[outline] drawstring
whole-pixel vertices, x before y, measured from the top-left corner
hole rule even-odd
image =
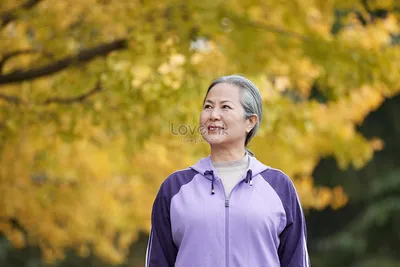
[[[247,173],[245,181],[246,181],[247,184],[248,182],[251,187],[252,185],[252,171],[250,168]]]
[[[211,193],[212,195],[215,194],[214,185],[214,181],[215,179],[213,170],[208,170],[210,171],[205,171],[204,175],[207,176],[207,175],[211,175],[212,177],[211,189]]]
[[[208,170],[204,172],[204,176],[212,175],[211,189],[211,193],[212,195],[215,194],[214,185],[215,178],[213,170]],[[250,168],[247,172],[245,182],[250,184],[248,185],[251,186],[252,186],[252,171]]]

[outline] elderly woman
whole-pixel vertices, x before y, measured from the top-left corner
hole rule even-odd
[[[201,134],[210,145],[210,155],[200,160],[190,168],[174,172],[163,182],[154,203],[152,213],[152,225],[146,257],[146,266],[151,267],[165,266],[192,267],[310,267],[306,243],[306,225],[300,202],[292,182],[283,172],[265,165],[258,161],[246,147],[258,130],[262,117],[262,100],[258,89],[252,82],[242,76],[232,75],[222,77],[212,82],[207,91],[200,116]]]

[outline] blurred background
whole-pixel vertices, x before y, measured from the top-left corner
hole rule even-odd
[[[198,118],[206,89],[212,80],[222,75],[240,73],[252,80],[260,88],[264,103],[264,115],[260,130],[249,146],[259,160],[288,174],[295,184],[305,212],[308,226],[308,242],[312,265],[316,267],[385,267],[400,266],[400,118],[400,0],[202,0],[168,0],[158,1],[136,0],[0,0],[0,267],[95,266],[143,266],[152,204],[161,182],[172,172],[189,166],[208,154],[208,147],[199,134]]]

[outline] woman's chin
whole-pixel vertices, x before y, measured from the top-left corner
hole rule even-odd
[[[216,136],[218,135],[213,136],[208,135],[203,137],[205,141],[211,145],[216,145],[223,144],[225,140],[226,139],[220,136]]]

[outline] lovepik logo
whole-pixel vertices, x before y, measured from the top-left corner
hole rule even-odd
[[[207,133],[208,130],[207,127],[196,125],[189,125],[181,124],[178,126],[173,123],[171,123],[171,127],[170,127],[172,135],[193,135],[197,133],[198,133],[202,135],[206,133]],[[226,134],[225,130],[228,128],[217,128],[216,133],[217,134]]]

